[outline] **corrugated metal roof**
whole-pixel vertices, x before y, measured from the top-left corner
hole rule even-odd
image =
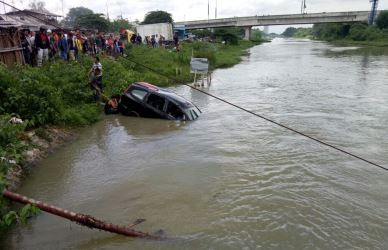
[[[10,20],[5,19],[5,21],[0,15],[0,28],[6,28],[19,27],[21,26],[17,23]]]
[[[45,26],[49,29],[56,29],[56,27],[48,24],[33,17],[27,16],[8,15],[0,14],[0,25],[6,27],[16,27],[24,29],[29,29],[35,31],[39,30],[41,26]]]
[[[10,15],[20,15],[24,13],[29,13],[41,15],[56,17],[61,17],[63,16],[52,13],[47,10],[40,11],[36,10],[23,9],[25,10],[12,11],[5,14]]]

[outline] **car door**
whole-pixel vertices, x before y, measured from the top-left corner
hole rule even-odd
[[[163,97],[154,93],[150,93],[147,97],[145,104],[147,111],[146,110],[147,116],[145,117],[151,118],[168,119],[165,112],[165,107],[167,102],[166,98]]]
[[[123,110],[122,110],[125,115],[141,117],[145,117],[146,109],[144,105],[144,101],[148,95],[148,91],[138,88],[131,88],[122,96],[121,100],[121,104],[123,108]]]

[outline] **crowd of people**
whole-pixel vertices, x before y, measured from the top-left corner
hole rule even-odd
[[[107,34],[101,32],[97,34],[90,32],[81,32],[80,30],[70,31],[62,31],[64,30],[53,31],[43,26],[36,33],[27,29],[23,31],[22,38],[22,45],[25,62],[28,65],[41,67],[44,60],[52,60],[56,57],[66,60],[73,61],[78,59],[80,54],[85,54],[94,55],[105,54],[109,56],[117,57],[120,55],[124,55],[125,43],[119,36],[115,36],[112,34],[107,35]]]
[[[89,84],[94,93],[95,101],[100,100],[104,90],[102,76],[103,70],[100,62],[99,55],[104,55],[116,57],[124,54],[125,45],[130,42],[133,46],[145,44],[152,48],[164,48],[168,46],[168,42],[163,35],[157,35],[147,36],[143,39],[140,34],[132,34],[130,37],[126,36],[115,36],[112,34],[106,34],[101,32],[97,34],[90,32],[81,32],[80,30],[70,31],[59,30],[53,31],[42,26],[38,32],[34,32],[27,29],[23,31],[21,39],[25,63],[29,65],[41,67],[44,61],[50,61],[59,58],[65,61],[75,61],[79,59],[80,54],[86,54],[94,57],[94,63],[89,72]],[[107,113],[113,113],[117,112],[117,106],[114,101],[117,99],[112,97],[108,103]],[[172,41],[175,48],[179,51],[179,40],[177,34],[175,34]],[[126,41],[120,37],[127,37]]]
[[[72,31],[58,30],[53,31],[42,26],[38,32],[31,31],[27,29],[23,30],[21,39],[25,63],[32,66],[42,66],[43,61],[53,60],[56,56],[64,60],[71,61],[78,60],[80,54],[98,55],[103,54],[117,58],[119,56],[124,54],[125,47],[128,42],[134,45],[138,45],[145,44],[153,48],[164,48],[169,46],[174,47],[179,51],[179,39],[177,34],[175,34],[171,45],[163,35],[157,35],[147,36],[143,39],[140,34],[132,34],[128,40],[126,35],[120,36],[116,36],[112,34],[106,34],[102,32],[96,33],[77,30]],[[123,40],[121,37],[125,37]]]
[[[166,44],[165,43],[166,40],[164,36],[155,34],[157,35],[147,36],[145,36],[144,41],[144,43],[148,45],[150,47],[156,48],[158,47],[162,47]],[[143,43],[142,38],[139,34],[133,34],[131,38],[131,43],[134,44],[141,44]]]

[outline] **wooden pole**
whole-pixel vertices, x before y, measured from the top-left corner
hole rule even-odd
[[[24,204],[29,204],[34,205],[43,211],[50,213],[91,228],[94,228],[126,236],[138,238],[146,238],[155,240],[159,240],[163,239],[163,237],[131,229],[128,227],[116,225],[99,220],[89,215],[80,214],[73,212],[35,200],[22,195],[5,190],[2,194],[5,197],[13,201],[18,202]]]

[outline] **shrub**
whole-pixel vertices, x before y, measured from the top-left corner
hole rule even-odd
[[[352,26],[349,33],[349,36],[352,40],[357,41],[363,41],[367,40],[367,33],[366,35],[367,26],[360,24],[356,24]]]
[[[376,24],[379,29],[387,29],[388,27],[388,10],[384,10],[383,12],[382,10],[376,20]]]

